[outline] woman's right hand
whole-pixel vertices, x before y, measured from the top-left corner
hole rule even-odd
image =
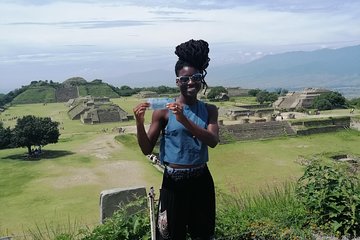
[[[141,103],[134,108],[133,110],[135,117],[137,123],[140,124],[144,124],[144,117],[146,109],[150,106],[150,104],[146,102],[145,103]]]

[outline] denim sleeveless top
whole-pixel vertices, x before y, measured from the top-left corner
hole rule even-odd
[[[208,146],[192,135],[181,123],[176,120],[176,116],[170,110],[169,112],[168,122],[164,130],[160,143],[160,159],[161,163],[168,163],[188,165],[196,165],[206,163],[208,160]],[[186,117],[197,125],[205,129],[208,127],[208,113],[206,104],[198,100],[197,103],[193,105],[183,105],[183,112]]]

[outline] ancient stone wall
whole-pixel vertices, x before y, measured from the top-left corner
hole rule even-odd
[[[331,125],[329,126],[320,126],[312,128],[297,130],[297,135],[306,135],[322,133],[333,132],[339,130],[343,130],[344,128],[344,126]]]
[[[271,106],[268,104],[251,104],[247,105],[241,104],[235,104],[236,107],[239,107],[247,109],[259,109],[268,108]]]
[[[350,117],[337,117],[339,118],[334,118],[318,119],[302,121],[296,121],[290,124],[293,126],[301,126],[299,125],[306,127],[326,126],[333,125],[347,127],[351,126],[350,125]]]
[[[57,102],[66,102],[71,99],[77,98],[78,96],[78,94],[77,87],[62,87],[64,88],[60,88],[56,89],[55,93],[55,97]]]
[[[330,118],[322,119],[318,119],[292,122],[291,125],[298,135],[307,135],[321,133],[332,132],[340,130],[347,129],[350,127],[350,117],[344,117]]]
[[[291,122],[285,121],[274,121],[262,122],[248,123],[232,125],[220,125],[220,142],[225,143],[236,140],[247,140],[262,139],[278,137],[284,136],[299,135],[305,135],[338,131],[339,130],[348,129],[350,126],[350,117],[337,117],[339,118],[318,119],[302,121]],[[352,122],[352,127],[356,124],[360,125],[360,120],[356,118],[357,123]]]
[[[115,110],[111,111],[105,110],[98,110],[97,112],[98,114],[99,122],[103,123],[108,122],[115,122],[122,121],[122,118],[121,120],[119,112]]]
[[[220,143],[224,143],[228,142],[229,138],[234,138],[232,140],[243,140],[264,139],[285,136],[295,135],[295,133],[288,122],[284,121],[283,122],[275,121],[270,122],[261,122],[241,124],[231,125],[226,125],[220,126]]]

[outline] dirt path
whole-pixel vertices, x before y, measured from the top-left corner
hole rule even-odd
[[[122,147],[114,138],[117,134],[99,134],[95,139],[90,141],[90,142],[85,143],[75,150],[76,153],[89,155],[94,156],[100,159],[109,159],[112,153],[116,152],[117,151],[121,151]]]
[[[148,180],[144,177],[147,171],[143,163],[141,162],[129,159],[129,160],[119,158],[118,162],[115,156],[121,156],[121,152],[124,147],[113,138],[117,135],[105,133],[104,134],[100,134],[94,139],[83,144],[73,151],[80,155],[91,156],[97,158],[97,162],[96,166],[88,167],[70,167],[68,166],[62,169],[57,166],[56,169],[48,169],[48,171],[57,171],[62,172],[61,176],[42,179],[44,181],[49,183],[56,188],[65,188],[82,185],[90,184],[101,185],[105,187],[105,188],[137,186],[144,186],[148,184]],[[131,127],[128,131],[135,131]],[[146,161],[145,156],[143,161]]]

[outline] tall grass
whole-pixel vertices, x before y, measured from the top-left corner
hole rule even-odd
[[[289,183],[279,187],[266,189],[258,193],[258,195],[249,194],[229,195],[222,193],[217,196],[218,201],[216,225],[216,239],[220,240],[259,239],[272,239],[276,240],[287,239],[312,239],[312,234],[311,230],[306,228],[307,213],[294,194],[295,185]],[[145,198],[132,202],[127,205],[123,206],[110,218],[102,225],[96,226],[94,229],[81,227],[75,223],[69,222],[68,226],[59,226],[51,224],[45,224],[45,229],[37,226],[34,230],[29,230],[25,239],[42,240],[52,239],[61,240],[74,240],[125,239],[150,239],[150,229],[149,212],[145,209],[141,209],[129,214],[129,210],[144,205]]]
[[[297,200],[295,193],[295,185],[291,183],[287,183],[282,186],[276,187],[269,187],[255,195],[246,193],[238,194],[236,196],[223,193],[218,195],[216,235],[218,239],[299,239],[311,239],[311,232],[303,228],[306,222],[306,212],[303,206]]]
[[[49,222],[45,222],[42,224],[36,224],[35,227],[24,231],[23,239],[26,240],[71,240],[80,239],[83,237],[82,228],[83,228],[81,224],[75,220],[74,222],[69,216],[67,223],[62,224],[53,221]]]

